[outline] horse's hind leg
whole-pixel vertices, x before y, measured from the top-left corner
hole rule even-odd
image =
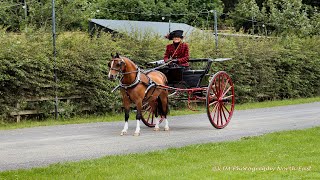
[[[167,91],[163,91],[160,95],[159,97],[161,102],[161,108],[162,108],[160,116],[163,116],[165,118],[164,121],[165,125],[164,129],[165,131],[169,131],[169,123],[167,119],[167,115],[169,111],[168,100],[168,95]]]
[[[142,117],[142,101],[138,101],[136,104],[137,109],[136,120],[137,125],[136,123],[136,129],[134,135],[135,136],[140,136],[140,121]]]
[[[151,100],[150,102],[149,100],[149,104],[151,108],[151,110],[152,110],[155,117],[155,124],[154,131],[158,131],[160,130],[159,123],[160,119],[158,117],[157,102],[155,100]],[[161,116],[160,117],[161,119]]]

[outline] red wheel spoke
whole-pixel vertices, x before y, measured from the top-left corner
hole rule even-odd
[[[219,118],[217,120],[217,124],[219,127],[219,121],[220,123],[220,127],[222,124],[222,112],[221,114],[222,109],[221,105],[219,102],[219,106],[218,109],[219,107],[218,116]]]
[[[219,101],[215,101],[211,103],[208,105],[211,106],[217,103]]]
[[[220,97],[224,97],[222,95],[224,91],[223,90],[225,87],[224,80],[224,76],[221,76],[220,79],[219,83],[220,85]]]
[[[230,95],[230,96],[225,97],[222,99],[228,99],[232,97],[234,97],[234,95]]]
[[[226,122],[228,121],[228,118],[227,118],[224,110],[222,109],[223,114]],[[225,107],[224,104],[223,107]]]
[[[218,104],[219,103],[217,103],[212,110],[211,112],[212,114],[214,110],[216,112]]]
[[[151,114],[149,111],[147,111],[148,117],[147,119],[149,119]]]
[[[212,111],[214,113],[213,122],[215,120],[215,117],[216,117],[217,107],[218,106],[218,103],[216,104]],[[213,111],[214,111],[214,112]]]
[[[224,104],[223,105],[223,106],[228,113],[229,115],[230,113],[230,112]]]
[[[213,120],[213,124],[214,122],[217,126],[219,119],[219,104],[217,104],[218,106],[217,107],[217,111],[216,109],[215,113]],[[215,117],[216,117],[216,118],[215,119]]]
[[[218,83],[215,84],[218,85],[218,90],[217,88],[218,92],[218,97],[221,97],[221,76],[218,76]]]
[[[218,97],[218,93],[217,95],[218,92],[214,91],[217,90],[216,84],[214,84],[215,87],[213,89],[211,85],[211,88],[210,88],[216,97]]]
[[[229,80],[228,78],[223,89],[223,92],[225,92],[225,90],[228,84]]]
[[[226,92],[220,97],[223,97],[229,92],[232,87],[231,85],[227,90],[228,91],[224,91]]]
[[[142,120],[145,125],[149,127],[154,127],[155,125],[155,117],[154,110],[147,101],[143,106]],[[162,120],[158,121],[161,122],[162,122]]]

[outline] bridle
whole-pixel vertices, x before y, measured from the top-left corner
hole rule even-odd
[[[126,66],[126,64],[123,58],[121,57],[119,57],[119,59],[114,58],[113,60],[109,62],[110,71],[111,70],[113,70],[118,72],[121,76],[120,81],[118,86],[112,90],[112,92],[121,87],[125,89],[133,87],[137,85],[137,84],[141,82],[140,75],[141,75],[141,71],[139,67],[136,64],[136,70],[134,71],[127,72],[123,72],[123,66]],[[130,84],[123,84],[122,81],[124,77],[124,75],[128,74],[132,74],[130,73],[137,73],[137,74],[134,81]],[[118,62],[119,68],[114,68],[110,66],[116,61],[121,61],[119,62]]]
[[[111,60],[108,65],[111,71],[112,70],[117,71],[118,72],[122,74],[123,74],[123,70],[121,69],[123,69],[123,65],[126,66],[126,64],[124,60],[123,59],[123,58],[118,59],[114,58],[113,60],[112,58],[112,62]],[[118,69],[113,67],[111,67],[115,61],[121,61],[119,62],[118,62],[119,68]]]

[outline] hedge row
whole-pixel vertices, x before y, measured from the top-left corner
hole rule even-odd
[[[191,57],[195,58],[206,57],[214,58],[219,57],[232,57],[233,61],[212,64],[212,73],[221,70],[225,70],[231,75],[236,87],[237,102],[242,102],[317,96],[320,95],[320,37],[314,37],[300,39],[296,37],[276,38],[264,38],[256,39],[239,37],[235,38],[220,37],[218,50],[215,46],[213,37],[199,33],[195,33],[186,39],[190,45]],[[165,45],[170,42],[160,37],[152,37],[138,38],[139,34],[131,37],[113,37],[107,33],[98,38],[90,38],[87,33],[77,32],[66,32],[58,35],[57,43],[58,97],[80,96],[83,98],[68,103],[60,102],[60,106],[66,110],[64,115],[69,116],[77,113],[84,108],[88,108],[94,113],[104,113],[120,109],[121,101],[119,93],[109,93],[118,82],[110,82],[107,78],[108,69],[107,63],[110,59],[110,54],[118,52],[132,59],[142,66],[146,62],[161,59],[164,53]],[[36,108],[49,114],[53,107],[53,101],[27,103],[27,100],[33,97],[54,97],[54,81],[53,77],[54,61],[52,57],[52,38],[50,34],[35,32],[31,34],[13,34],[0,30],[0,88],[0,115],[7,118],[9,112],[25,109]],[[15,107],[19,101],[20,109]]]

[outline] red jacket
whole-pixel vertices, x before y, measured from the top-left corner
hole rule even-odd
[[[164,60],[165,62],[169,60],[170,58],[179,60],[178,61],[178,64],[181,66],[189,66],[188,59],[189,61],[189,48],[187,43],[181,43],[176,51],[175,48],[174,44],[170,44],[166,46],[166,51],[164,56]]]

